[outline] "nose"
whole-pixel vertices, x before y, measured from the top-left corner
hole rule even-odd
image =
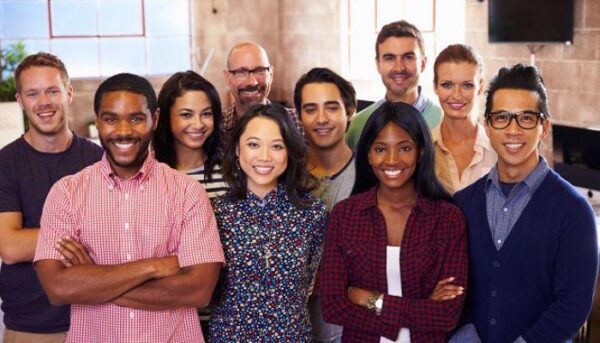
[[[270,161],[271,159],[271,154],[270,147],[266,146],[262,146],[260,149],[259,157],[261,161]]]
[[[511,117],[510,121],[509,126],[505,129],[507,134],[516,135],[522,133],[522,129],[518,126],[517,119],[516,117]]]
[[[201,115],[194,115],[192,118],[192,123],[191,123],[193,128],[200,128],[204,127],[203,123],[201,119]]]
[[[116,130],[118,135],[121,136],[127,136],[131,134],[132,132],[132,128],[130,123],[126,120],[120,120],[117,126],[117,128]]]
[[[328,122],[328,118],[327,114],[326,114],[324,109],[319,109],[317,113],[317,123],[319,124],[323,124]]]
[[[451,94],[454,99],[460,99],[462,95],[462,92],[461,87],[454,86]]]
[[[385,156],[384,162],[387,164],[396,164],[398,161],[399,156],[398,152],[394,149],[389,149],[386,155]]]

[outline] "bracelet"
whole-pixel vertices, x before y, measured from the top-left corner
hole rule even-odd
[[[372,291],[367,300],[367,303],[366,308],[374,312],[378,315],[381,313],[383,304],[383,294],[379,292],[375,291]]]

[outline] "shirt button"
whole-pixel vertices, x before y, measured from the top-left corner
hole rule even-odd
[[[124,199],[127,201],[129,199],[129,195],[127,192],[124,196]]]
[[[493,264],[492,262],[493,267],[498,268],[500,267],[500,263],[497,261],[493,261]]]
[[[494,326],[496,323],[496,321],[493,317],[492,320],[491,318],[489,322],[490,324],[490,325]]]
[[[142,193],[144,190],[144,186],[140,186],[139,189]]]
[[[132,320],[134,317],[134,312],[130,312],[129,315],[129,316]]]
[[[497,241],[497,244],[501,244],[502,242],[501,238],[500,240],[499,238]]]
[[[128,253],[126,256],[128,262],[129,261],[131,260],[131,254]]]
[[[506,208],[503,208],[503,212],[508,212],[508,208],[504,207]]]
[[[129,229],[129,223],[124,223],[124,227],[126,231],[127,230]]]
[[[491,292],[491,296],[494,297],[498,296],[497,295],[497,291],[496,290],[492,290]]]

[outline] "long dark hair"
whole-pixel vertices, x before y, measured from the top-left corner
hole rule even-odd
[[[260,104],[252,107],[242,116],[233,131],[225,152],[225,157],[223,161],[223,175],[230,187],[229,198],[233,200],[240,200],[245,198],[247,194],[247,176],[239,166],[237,160],[236,150],[239,145],[239,141],[249,122],[253,119],[259,117],[273,120],[278,126],[287,151],[287,168],[279,178],[279,182],[284,184],[285,190],[290,201],[297,207],[303,208],[308,205],[303,199],[304,195],[317,187],[317,180],[306,170],[307,150],[302,136],[295,127],[285,108],[277,103],[271,103],[264,105]]]
[[[221,163],[222,153],[222,110],[219,96],[214,86],[207,80],[193,71],[189,70],[185,72],[178,72],[172,75],[164,84],[158,96],[158,106],[160,109],[160,114],[157,127],[153,134],[153,145],[156,159],[167,164],[172,168],[176,168],[175,139],[171,130],[170,117],[170,110],[177,98],[189,91],[201,91],[205,93],[210,101],[214,124],[214,128],[212,133],[205,142],[202,147],[206,160],[204,164],[205,176],[209,181],[212,177],[212,173],[215,165]]]
[[[359,140],[356,156],[356,180],[352,191],[352,195],[367,191],[379,183],[368,160],[368,154],[372,144],[382,129],[389,123],[393,123],[407,132],[416,144],[420,156],[412,179],[416,190],[419,195],[430,199],[452,201],[451,197],[443,187],[435,174],[434,167],[434,148],[428,127],[420,112],[410,105],[399,102],[393,103],[385,102],[368,118]]]

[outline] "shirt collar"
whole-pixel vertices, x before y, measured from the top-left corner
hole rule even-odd
[[[283,183],[279,183],[275,189],[270,192],[262,199],[253,193],[249,191],[247,192],[246,201],[249,203],[255,203],[261,206],[265,206],[267,204],[277,204],[279,201],[288,199],[285,191],[285,187]]]
[[[360,201],[358,205],[360,211],[366,210],[377,207],[377,196],[378,184],[364,193],[364,196]],[[418,194],[417,197],[417,202],[413,209],[418,212],[429,213],[433,211],[435,206],[434,201],[426,198]]]
[[[127,180],[138,180],[140,184],[146,181],[153,169],[156,164],[156,159],[154,158],[152,153],[148,153],[146,158],[139,171]],[[107,153],[105,152],[100,162],[100,169],[102,173],[109,182],[109,187],[114,187],[116,183],[116,179],[120,179],[115,173],[108,159]]]
[[[424,96],[421,86],[418,86],[418,96],[415,102],[411,104],[414,107],[420,112],[423,113],[428,104],[429,104],[430,100]],[[380,105],[384,102],[388,101],[387,96],[385,96],[384,99],[378,101],[377,103],[381,104]]]
[[[549,171],[548,165],[544,157],[540,155],[539,158],[539,162],[535,169],[522,181],[518,184],[525,184],[531,193],[535,192],[542,182]],[[496,163],[487,176],[486,185],[483,191],[487,192],[492,183],[497,189],[501,189],[500,186],[499,176]]]
[[[485,132],[485,128],[478,121],[477,126],[477,130],[476,134],[475,147],[479,146],[484,149],[489,151],[492,149],[490,141],[486,133]],[[431,130],[432,141],[436,144],[439,145],[442,150],[448,150],[443,143],[441,136],[441,122]]]
[[[237,122],[237,115],[235,105],[235,103],[233,103],[224,111],[223,116],[223,128],[226,130],[231,130]],[[266,104],[272,103],[270,101],[270,100],[266,99]]]

